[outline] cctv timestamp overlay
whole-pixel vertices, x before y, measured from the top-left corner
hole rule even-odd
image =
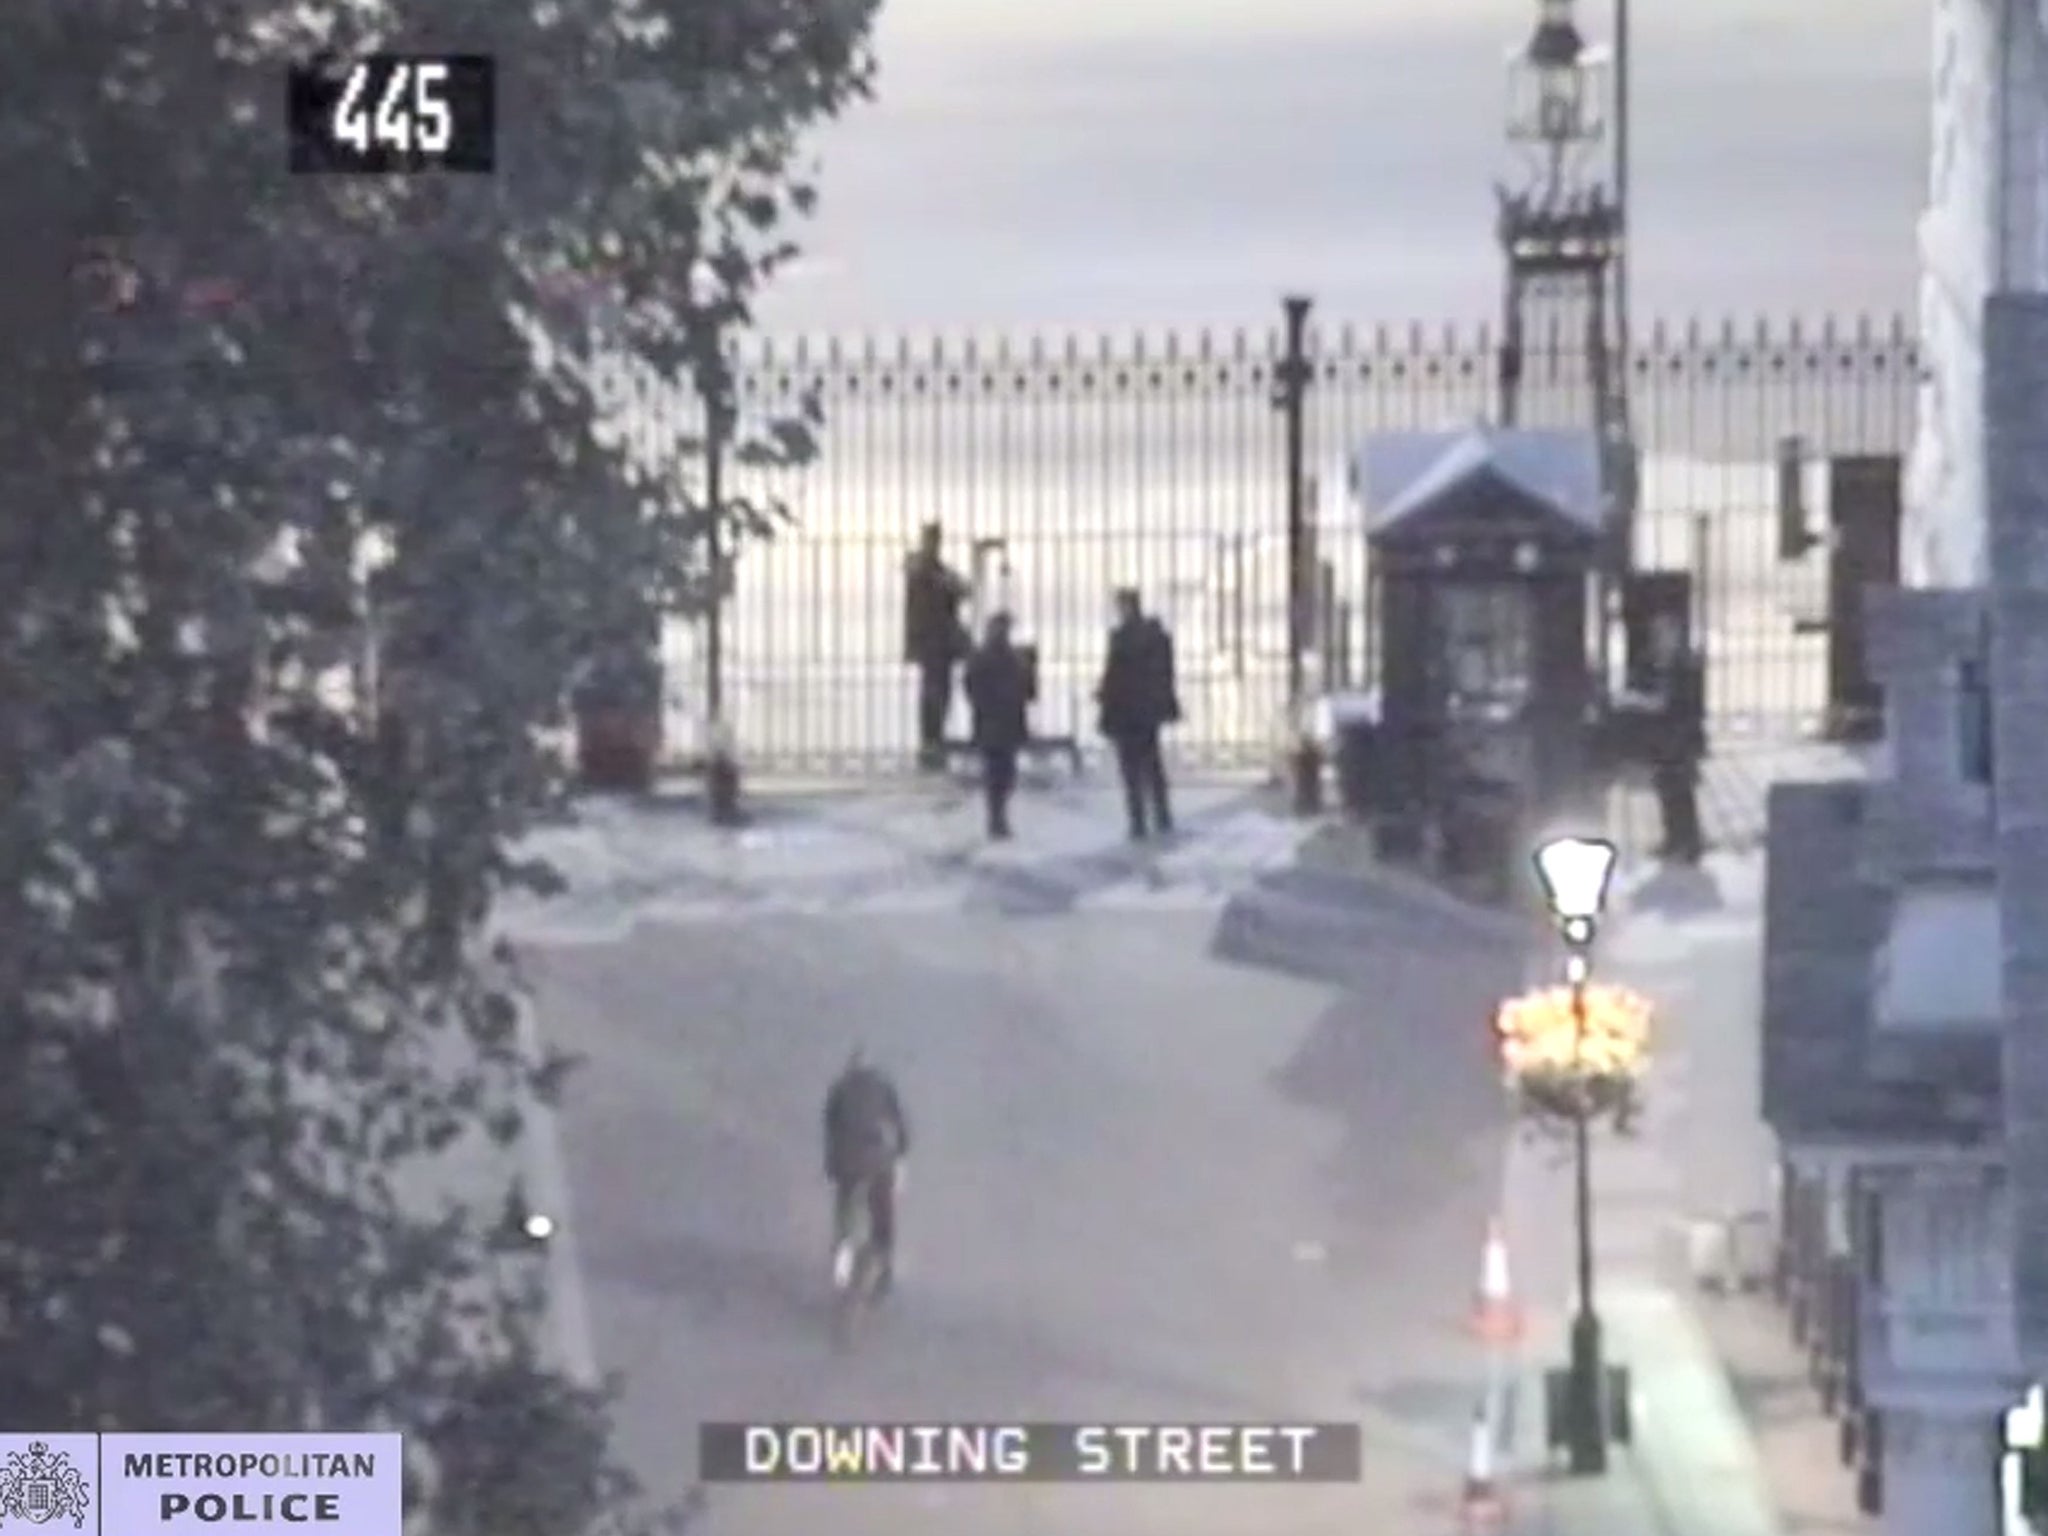
[[[292,67],[286,84],[290,167],[295,173],[381,175],[441,172],[488,174],[495,169],[496,102],[494,62],[486,55],[377,53],[349,61]]]

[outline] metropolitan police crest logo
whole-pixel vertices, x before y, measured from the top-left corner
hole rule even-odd
[[[75,1528],[84,1528],[86,1510],[91,1501],[83,1475],[62,1450],[52,1453],[46,1442],[34,1441],[25,1452],[11,1452],[0,1472],[0,1528],[13,1519],[40,1526],[68,1517]]]

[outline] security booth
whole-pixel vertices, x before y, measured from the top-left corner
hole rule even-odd
[[[1475,427],[1457,431],[1384,433],[1367,441],[1353,464],[1353,489],[1362,503],[1369,551],[1373,667],[1378,683],[1380,741],[1374,756],[1382,783],[1373,797],[1383,853],[1426,861],[1448,876],[1513,879],[1531,823],[1578,803],[1594,785],[1591,746],[1598,717],[1599,585],[1606,506],[1599,439],[1593,432]]]

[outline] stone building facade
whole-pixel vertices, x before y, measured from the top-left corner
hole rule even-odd
[[[2006,1410],[2048,1372],[2048,0],[1935,0],[1933,137],[1928,209],[1921,223],[1923,379],[1901,552],[1907,589],[1872,597],[1873,668],[1886,690],[1886,764],[1871,783],[1780,787],[1773,792],[1767,917],[1765,1110],[1784,1148],[1789,1288],[1817,1358],[1840,1361],[1846,1447],[1862,1465],[1866,1500],[1900,1536],[1991,1536],[2005,1528],[1998,1485]]]
[[[1902,555],[1908,584],[1952,588],[1980,586],[1988,576],[1981,392],[1984,302],[1991,293],[2048,291],[2048,27],[2041,0],[1933,0],[1933,78],[1929,199],[1918,230],[1924,380]]]

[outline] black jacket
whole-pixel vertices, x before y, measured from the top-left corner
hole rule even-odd
[[[941,560],[918,552],[909,557],[906,574],[904,634],[905,661],[921,665],[949,665],[965,655],[970,645],[958,612],[968,593],[967,583]]]
[[[896,1087],[885,1074],[870,1066],[853,1066],[836,1079],[828,1095],[824,1111],[825,1167],[828,1178],[842,1183],[886,1173],[910,1149],[909,1128]]]
[[[1674,767],[1697,763],[1707,755],[1705,720],[1705,671],[1703,659],[1696,651],[1688,651],[1670,665],[1662,702],[1662,717],[1657,726],[1655,758],[1660,765]]]
[[[973,737],[976,747],[986,751],[1015,751],[1029,739],[1028,716],[1034,683],[1024,653],[1011,643],[983,643],[971,656],[965,670],[964,687],[972,711]]]
[[[1173,642],[1169,631],[1157,618],[1147,615],[1120,622],[1110,633],[1105,664],[1097,693],[1099,729],[1104,736],[1114,739],[1147,734],[1181,720]]]

